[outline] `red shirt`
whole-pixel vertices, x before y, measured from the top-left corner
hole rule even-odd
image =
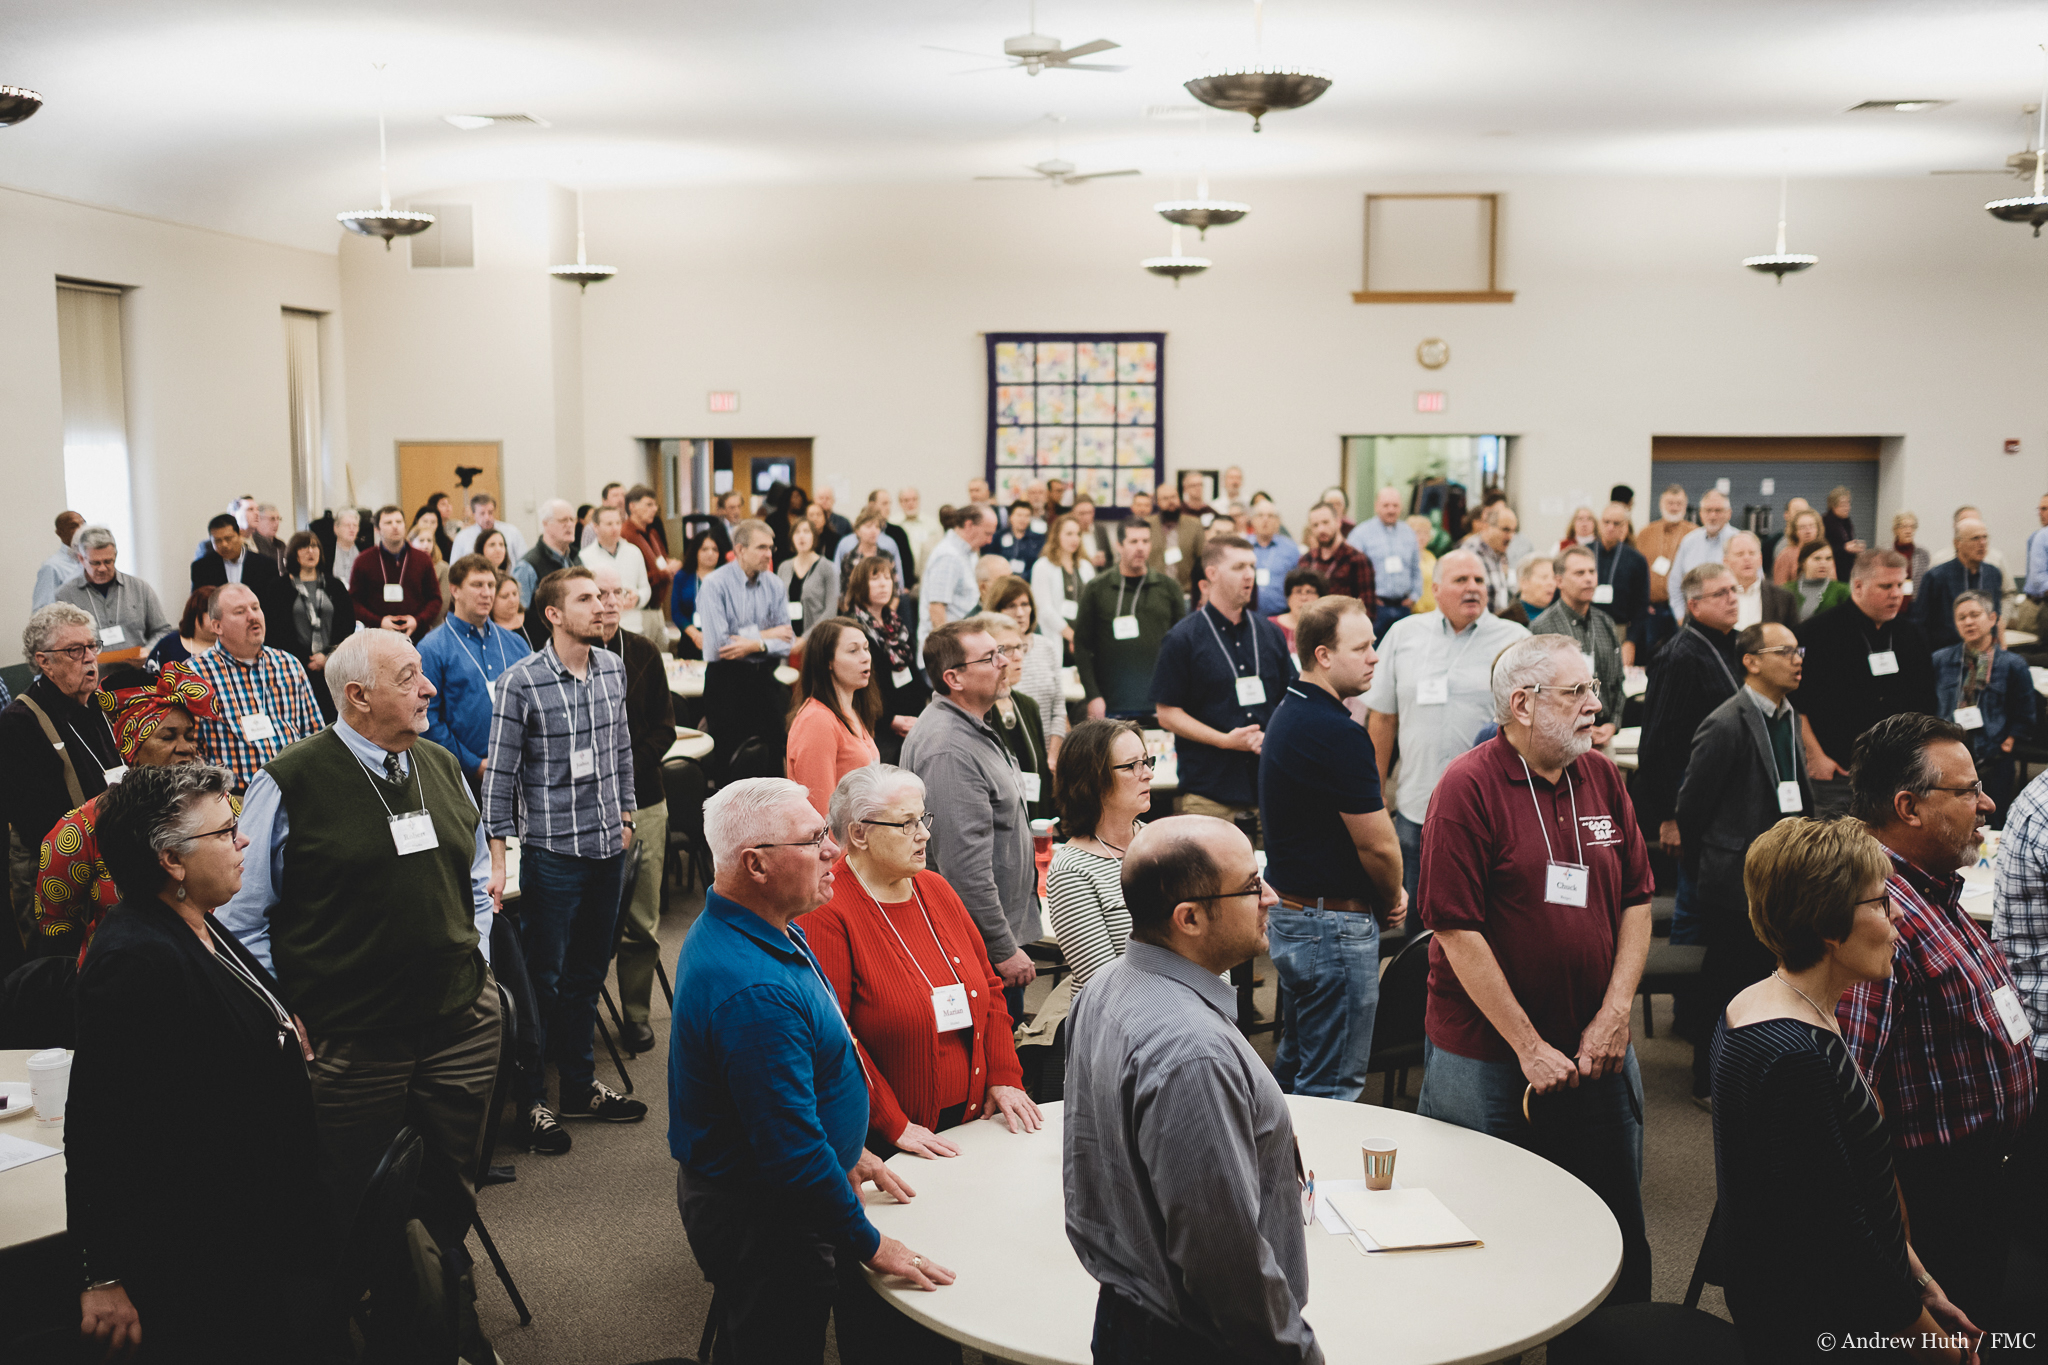
[[[933,1129],[942,1110],[965,1103],[965,1121],[983,1118],[989,1085],[1023,1087],[1001,981],[991,966],[979,932],[955,892],[938,873],[925,871],[914,877],[917,898],[878,907],[843,858],[836,865],[833,899],[802,918],[803,932],[851,1025],[868,1070],[872,1132],[892,1143],[911,1121]],[[972,1028],[937,1032],[931,989],[957,980],[968,985]]]
[[[407,541],[402,547],[396,569],[380,542],[359,554],[351,573],[350,592],[358,619],[366,629],[376,629],[385,616],[413,616],[417,622],[414,638],[421,639],[436,622],[443,605],[433,558]],[[397,584],[401,592],[397,601],[387,601],[384,594],[385,583]]]
[[[1324,577],[1328,593],[1355,597],[1370,609],[1376,607],[1374,571],[1370,560],[1341,538],[1325,551],[1305,546],[1297,567],[1312,568]]]
[[[1473,930],[1483,933],[1514,995],[1543,1039],[1569,1057],[1577,1054],[1581,1034],[1600,1008],[1611,980],[1623,910],[1649,902],[1654,888],[1644,840],[1618,771],[1606,757],[1593,751],[1575,761],[1557,787],[1526,771],[1520,755],[1502,734],[1452,761],[1432,793],[1423,836],[1418,897],[1422,924],[1433,930]],[[1433,940],[1425,1030],[1431,1042],[1461,1056],[1486,1061],[1513,1061],[1515,1052],[1464,990],[1439,944]],[[1587,904],[1583,909],[1546,903],[1547,864],[1552,860],[1589,866]]]

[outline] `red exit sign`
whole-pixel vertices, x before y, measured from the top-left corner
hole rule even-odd
[[[1416,396],[1416,411],[1424,413],[1440,413],[1447,410],[1447,394],[1442,391],[1417,391]]]
[[[739,408],[739,394],[735,391],[711,391],[709,395],[709,411],[716,413],[738,412]]]

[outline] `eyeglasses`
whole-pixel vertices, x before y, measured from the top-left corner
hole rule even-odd
[[[1029,652],[1028,647],[1020,644],[1012,646],[999,646],[995,654],[1006,659],[1023,659]]]
[[[865,820],[860,822],[870,826],[883,827],[907,831],[912,824],[918,826],[928,833],[932,829],[935,817],[931,812],[912,819],[896,822]]]
[[[227,835],[230,843],[234,841],[239,829],[239,820],[231,820],[230,825],[209,831],[184,837],[177,841],[181,843],[196,841],[221,835]]]
[[[1112,770],[1120,772],[1131,772],[1142,769],[1145,773],[1150,774],[1156,770],[1157,760],[1149,755],[1127,763],[1112,765]]]
[[[1005,650],[999,647],[989,655],[981,658],[964,661],[959,667],[963,669],[985,664],[996,664],[999,668],[1005,655]]]
[[[1575,703],[1588,699],[1598,700],[1600,693],[1600,684],[1595,680],[1569,686],[1561,685],[1530,685],[1527,690],[1538,693],[1545,691],[1557,692],[1566,696]]]
[[[1888,908],[1892,899],[1891,895],[1888,890],[1883,894],[1874,898],[1862,900],[1852,903],[1852,909],[1859,908],[1863,905],[1870,904],[1882,905]]]
[[[1981,780],[1963,787],[1936,786],[1929,789],[1935,791],[1940,791],[1969,796],[1974,800],[1985,796],[1985,789]]]
[[[1722,589],[1700,594],[1692,600],[1706,601],[1712,601],[1735,598],[1738,594],[1737,588],[1732,584]]]
[[[93,644],[81,644],[74,646],[37,651],[41,655],[64,655],[79,663],[83,663],[91,656],[99,652]]]
[[[1808,651],[1804,646],[1793,645],[1762,648],[1751,652],[1759,656],[1772,655],[1783,655],[1798,659],[1803,659]]]
[[[1248,896],[1262,898],[1265,888],[1262,880],[1256,880],[1248,887],[1237,891],[1200,896],[1189,896],[1181,899],[1193,902],[1211,901],[1244,897]]]
[[[747,847],[751,849],[786,847],[806,848],[815,850],[821,847],[829,836],[829,829],[822,829],[813,837],[806,840],[756,844]]]

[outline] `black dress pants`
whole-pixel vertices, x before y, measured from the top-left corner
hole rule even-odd
[[[1978,1134],[1944,1146],[1894,1150],[1894,1164],[1909,1218],[1913,1248],[1953,1302],[1986,1330],[1998,1317],[2012,1237],[2012,1202],[2005,1182],[2007,1142],[1993,1135]]]

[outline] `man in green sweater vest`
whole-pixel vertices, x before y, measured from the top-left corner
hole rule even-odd
[[[1085,691],[1089,718],[1150,716],[1152,712],[1151,683],[1160,644],[1169,630],[1187,613],[1185,590],[1172,577],[1146,569],[1154,532],[1150,525],[1134,518],[1118,523],[1118,564],[1112,572],[1097,575],[1082,589],[1074,629],[1074,656]]]

